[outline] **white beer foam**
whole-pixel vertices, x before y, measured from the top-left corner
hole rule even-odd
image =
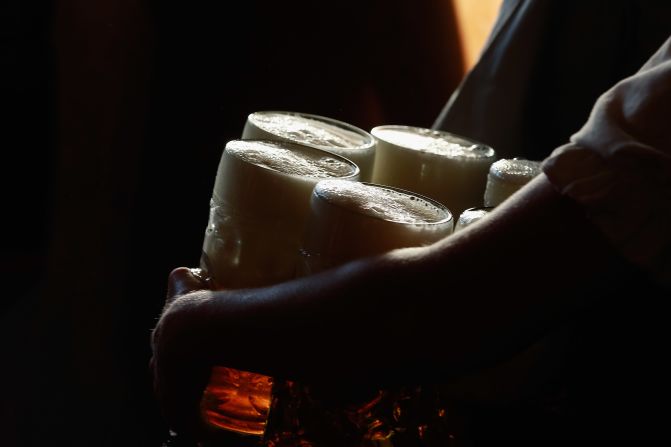
[[[361,135],[346,129],[321,121],[296,114],[272,112],[258,112],[250,115],[249,119],[258,127],[267,132],[296,142],[318,146],[327,147],[355,148],[369,144],[368,140]]]
[[[471,224],[479,220],[489,214],[490,210],[481,208],[474,208],[472,209],[468,209],[463,212],[459,217],[458,221],[458,225],[462,226],[466,226]]]
[[[422,128],[406,127],[408,128],[386,128],[378,129],[375,136],[396,145],[410,149],[434,154],[450,158],[462,159],[483,158],[488,158],[494,156],[494,150],[487,146],[471,142],[446,133]]]
[[[369,216],[395,222],[419,224],[441,222],[450,217],[449,212],[413,194],[407,194],[384,187],[355,182],[340,180],[323,180],[316,186],[316,193],[327,201],[345,208],[355,210]]]
[[[495,162],[491,165],[489,174],[496,177],[504,182],[518,184],[524,184],[536,176],[541,173],[541,162],[523,159],[502,159]]]
[[[320,178],[346,177],[354,174],[352,165],[338,159],[324,155],[317,155],[309,151],[301,151],[295,148],[292,150],[285,148],[281,142],[239,140],[228,143],[226,149],[231,154],[247,162],[283,173],[293,175]]]

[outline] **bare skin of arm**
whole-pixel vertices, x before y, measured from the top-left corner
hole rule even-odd
[[[429,247],[397,250],[378,257],[356,261],[329,271],[266,288],[222,291],[195,290],[203,286],[183,268],[172,272],[170,298],[153,334],[154,356],[152,360],[156,391],[169,422],[176,428],[192,429],[197,424],[199,399],[208,380],[210,367],[216,364],[306,381],[348,385],[371,383],[379,384],[429,380],[444,380],[488,366],[517,353],[585,307],[591,305],[615,285],[617,273],[627,268],[574,202],[558,194],[542,174],[482,220]],[[515,293],[500,294],[501,287],[512,287]]]

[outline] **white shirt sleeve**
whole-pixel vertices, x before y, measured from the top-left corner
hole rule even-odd
[[[543,164],[544,171],[551,182],[561,193],[570,197],[582,205],[593,222],[624,256],[647,271],[658,281],[671,288],[671,36],[636,74],[619,82],[599,98],[583,128],[571,137],[570,143],[557,149]]]

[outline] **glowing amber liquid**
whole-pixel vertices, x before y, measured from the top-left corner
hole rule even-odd
[[[217,427],[245,434],[262,436],[264,432],[271,402],[272,378],[264,375],[223,367],[213,367],[210,381],[204,393],[201,403],[201,410],[206,422]]]

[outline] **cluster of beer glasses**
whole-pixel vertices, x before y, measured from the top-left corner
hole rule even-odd
[[[323,270],[354,259],[401,247],[427,245],[448,236],[453,230],[454,218],[474,206],[481,207],[495,153],[491,147],[450,133],[409,126],[379,126],[368,132],[338,120],[310,114],[276,111],[263,111],[248,115],[241,139],[228,142],[221,157],[210,205],[210,216],[204,240],[201,266],[216,288],[259,287]],[[307,391],[290,382],[276,383],[267,376],[220,366],[214,368],[201,405],[203,417],[209,426],[237,433],[254,443],[282,445],[319,439],[322,444],[327,443],[315,427],[327,432],[326,426],[306,417],[315,408],[296,403],[309,401]],[[351,431],[360,442],[392,442],[396,445],[406,436],[422,437],[422,427],[442,427],[436,431],[445,434],[445,408],[431,387],[376,391],[375,398],[348,408],[327,410],[323,420],[342,421],[332,426]],[[355,197],[375,198],[406,213],[414,208],[435,213],[429,221],[372,214]],[[268,431],[267,423],[273,394],[285,397],[276,401],[274,413],[282,414]],[[413,418],[429,408],[433,422],[426,424],[427,417]],[[400,411],[403,402],[414,411]],[[349,414],[346,425],[341,418]]]

